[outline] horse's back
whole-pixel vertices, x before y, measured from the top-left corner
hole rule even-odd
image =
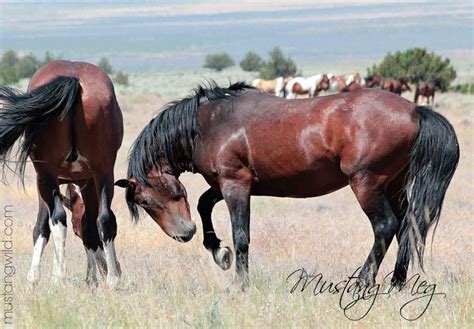
[[[293,196],[309,197],[328,193],[347,184],[347,176],[364,166],[377,165],[378,161],[391,158],[400,152],[408,154],[412,142],[418,128],[414,105],[400,97],[383,91],[365,89],[354,92],[315,98],[289,101],[276,97],[253,92],[246,92],[236,98],[222,100],[213,106],[211,102],[201,107],[203,112],[200,119],[201,132],[206,154],[210,154],[216,163],[232,156],[236,159],[245,159],[256,174],[259,182],[256,191],[260,194],[282,195],[288,193]],[[298,188],[309,180],[313,184],[311,188]],[[212,117],[212,125],[206,125],[206,121]],[[395,167],[403,165],[394,160]],[[284,190],[279,190],[278,186],[285,186]]]
[[[112,82],[106,73],[96,66],[90,63],[65,61],[60,60],[48,63],[37,71],[31,79],[28,90],[34,89],[47,83],[58,76],[73,77],[79,80],[81,88],[76,100],[74,108],[70,114],[64,118],[50,121],[43,131],[38,134],[38,142],[44,145],[47,135],[54,134],[56,138],[51,138],[49,144],[55,143],[61,137],[69,142],[58,148],[58,143],[50,146],[55,148],[57,153],[65,159],[75,154],[86,162],[92,161],[101,166],[112,166],[115,161],[116,152],[121,145],[123,136],[123,120],[120,108],[117,102]],[[77,167],[83,168],[87,165],[77,166],[70,165],[62,169],[65,175],[68,171],[80,171]]]

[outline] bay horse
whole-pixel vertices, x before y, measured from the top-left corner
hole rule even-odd
[[[421,102],[420,106],[424,104],[424,99],[426,99],[427,104],[430,105],[430,97],[431,99],[431,105],[434,105],[434,100],[435,92],[437,88],[441,88],[441,82],[439,79],[435,79],[430,82],[423,82],[416,85],[414,100],[414,103],[418,105],[419,103],[419,97],[422,96]]]
[[[253,80],[252,85],[262,91],[264,91],[268,93],[274,94],[277,96],[283,96],[284,94],[285,87],[288,82],[294,78],[290,76],[291,77],[279,77],[275,79],[271,80],[257,79]]]
[[[129,155],[128,177],[117,181],[116,185],[126,188],[126,200],[133,218],[139,219],[138,207],[142,207],[167,234],[180,241],[190,241],[196,229],[190,217],[186,191],[178,176],[185,171],[201,174],[211,187],[199,197],[198,210],[201,217],[204,234],[204,246],[211,251],[215,262],[223,269],[229,269],[233,257],[230,249],[221,247],[211,220],[212,209],[219,201],[224,200],[230,213],[237,272],[243,288],[248,286],[248,257],[250,238],[250,195],[305,198],[327,194],[349,185],[373,227],[374,239],[372,249],[359,274],[360,283],[373,283],[384,256],[395,235],[399,243],[398,254],[392,281],[395,286],[405,283],[409,263],[417,254],[419,263],[423,267],[423,251],[429,227],[438,221],[444,197],[459,160],[459,147],[454,129],[444,117],[428,108],[419,107],[403,98],[385,91],[373,89],[363,89],[353,92],[306,99],[288,100],[257,91],[241,82],[224,88],[215,85],[197,88],[193,94],[181,100],[170,103],[146,126],[135,141]]]
[[[302,95],[307,94],[311,97],[318,96],[322,90],[328,90],[330,81],[327,74],[319,74],[307,78],[301,77],[297,77],[289,81],[286,85],[285,90],[285,94],[287,99],[296,99],[298,95]]]
[[[365,87],[369,88],[373,88],[377,86],[380,86],[382,82],[380,75],[375,74],[364,78],[365,82]]]
[[[408,81],[404,78],[399,78],[401,79],[397,79],[383,80],[381,84],[381,88],[387,91],[400,95],[404,92],[407,91],[411,91],[411,89],[407,82]]]
[[[117,259],[114,244],[117,228],[116,219],[111,207],[114,189],[114,175],[113,171],[117,152],[122,143],[123,133],[123,121],[121,111],[115,95],[113,85],[107,74],[96,66],[88,63],[64,61],[55,61],[43,66],[33,75],[26,93],[4,86],[0,86],[0,100],[3,104],[0,113],[0,157],[4,170],[13,157],[11,153],[14,143],[22,137],[14,171],[23,179],[26,160],[30,158],[36,172],[36,180],[39,199],[39,210],[33,233],[34,246],[31,267],[26,279],[34,286],[40,278],[40,264],[42,254],[52,232],[54,245],[53,282],[64,282],[66,272],[65,259],[66,213],[62,205],[63,201],[58,185],[76,183],[80,188],[81,198],[84,202],[84,212],[79,209],[73,210],[73,215],[75,230],[82,239],[88,258],[87,282],[97,282],[95,267],[92,261],[95,256],[98,262],[105,258],[107,269],[107,285],[116,287],[120,277],[120,269]]]

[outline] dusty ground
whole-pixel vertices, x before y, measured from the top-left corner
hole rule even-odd
[[[231,288],[234,270],[223,272],[214,263],[211,256],[202,246],[201,224],[196,209],[198,197],[207,187],[200,175],[184,174],[182,180],[188,191],[193,216],[198,226],[198,232],[191,242],[181,244],[168,238],[150,218],[145,217],[136,225],[131,224],[121,189],[116,191],[113,207],[118,219],[119,231],[116,241],[123,272],[123,281],[119,289],[111,292],[102,281],[97,289],[88,287],[83,282],[86,260],[81,243],[69,226],[67,249],[68,283],[62,288],[51,285],[52,249],[48,244],[43,260],[41,285],[33,291],[28,288],[26,280],[32,249],[31,232],[35,221],[37,205],[33,171],[28,167],[25,192],[14,183],[9,187],[0,186],[0,206],[12,205],[14,217],[14,321],[17,327],[96,326],[100,327],[133,326],[174,327],[284,327],[393,327],[472,327],[473,226],[473,151],[474,97],[447,93],[437,97],[437,110],[447,117],[455,127],[460,141],[461,157],[459,166],[447,194],[444,209],[432,248],[427,248],[427,271],[421,277],[436,286],[436,292],[444,292],[447,297],[435,296],[425,314],[413,323],[403,320],[399,313],[402,305],[414,298],[409,291],[378,297],[371,311],[364,319],[354,322],[347,319],[339,305],[340,295],[325,294],[314,296],[311,291],[289,293],[294,281],[286,282],[287,275],[300,268],[323,273],[327,280],[337,282],[346,279],[365,259],[373,241],[370,225],[350,190],[346,188],[325,197],[302,200],[259,197],[252,200],[250,267],[252,284],[250,290],[244,294]],[[116,178],[124,178],[126,170],[126,155],[133,140],[158,109],[171,98],[152,91],[139,92],[120,88],[118,98],[124,113],[125,139],[117,159]],[[227,244],[231,243],[230,224],[225,206],[219,203],[214,212],[214,222],[218,234]],[[395,258],[395,242],[381,267],[379,281],[392,270]],[[426,302],[426,298],[404,315],[414,316],[421,312]],[[360,315],[365,312],[350,310],[348,316]],[[368,307],[367,301],[361,308]]]

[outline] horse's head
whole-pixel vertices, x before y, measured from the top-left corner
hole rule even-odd
[[[320,82],[317,87],[317,90],[321,91],[324,90],[328,90],[330,86],[331,81],[327,74],[323,74],[322,80]]]
[[[184,242],[190,241],[196,231],[196,225],[191,219],[190,211],[186,191],[183,185],[174,175],[153,171],[147,178],[147,184],[139,183],[134,177],[118,180],[115,185],[121,187],[126,188],[126,200],[133,217],[138,219],[138,212],[137,205],[144,209],[149,215],[163,230],[168,235],[177,241]]]

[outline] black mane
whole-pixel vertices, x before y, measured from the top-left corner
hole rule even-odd
[[[235,83],[226,88],[220,87],[212,80],[208,85],[200,85],[193,90],[193,94],[185,98],[168,103],[149,123],[142,131],[132,146],[129,156],[128,179],[134,177],[138,183],[150,186],[148,179],[148,173],[154,168],[167,165],[176,177],[184,171],[193,171],[192,155],[194,150],[194,140],[198,133],[197,118],[197,110],[200,104],[206,101],[212,101],[237,95],[239,91],[254,88],[242,82]],[[126,188],[126,199],[133,218],[138,218],[138,212],[134,200],[133,190]]]

